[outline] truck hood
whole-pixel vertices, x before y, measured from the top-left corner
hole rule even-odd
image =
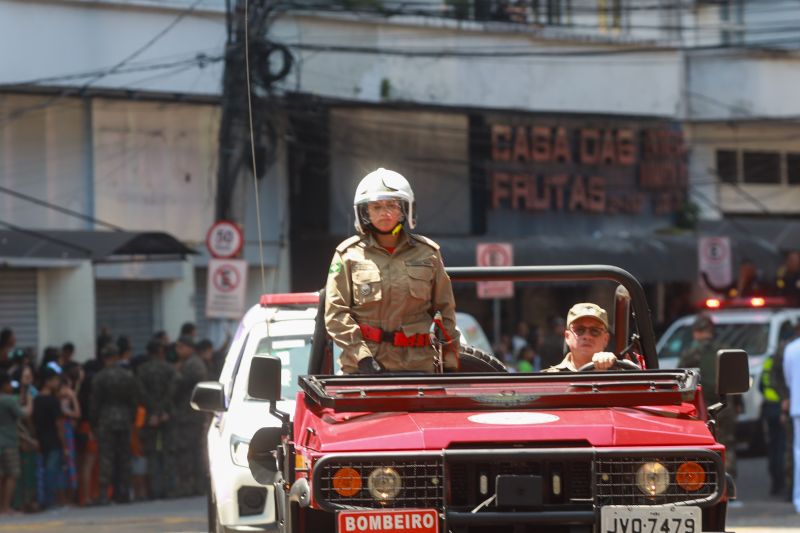
[[[374,413],[339,413],[323,410],[320,416],[308,421],[315,431],[307,443],[308,447],[323,453],[344,452],[422,450],[438,450],[465,443],[485,443],[489,445],[532,442],[539,444],[573,442],[585,442],[592,446],[604,447],[657,445],[662,446],[694,446],[715,444],[705,422],[696,418],[692,405],[662,407],[620,407],[600,409],[570,409],[502,411],[408,412]]]

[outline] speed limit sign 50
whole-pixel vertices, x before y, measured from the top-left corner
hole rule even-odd
[[[240,228],[235,223],[228,221],[218,221],[208,230],[206,241],[207,247],[211,255],[216,258],[231,258],[237,256],[241,250],[244,243],[243,235]]]

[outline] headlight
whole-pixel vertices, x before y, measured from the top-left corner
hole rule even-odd
[[[394,468],[389,467],[375,468],[370,474],[368,478],[368,489],[370,494],[376,501],[385,502],[394,499],[399,493],[402,487],[402,481],[400,476]]]
[[[231,457],[234,464],[244,467],[249,467],[248,459],[247,458],[250,441],[234,435],[231,436],[230,447]]]
[[[667,469],[663,464],[656,462],[648,462],[639,467],[636,474],[636,482],[639,489],[643,493],[649,496],[655,496],[664,493],[667,489],[669,485],[669,473]]]

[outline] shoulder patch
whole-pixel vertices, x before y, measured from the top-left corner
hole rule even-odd
[[[350,237],[342,242],[336,247],[336,251],[340,253],[344,252],[348,248],[355,244],[361,240],[361,235],[355,235]]]
[[[411,238],[416,240],[433,248],[433,249],[439,251],[440,247],[436,242],[424,236],[417,234],[409,234]]]

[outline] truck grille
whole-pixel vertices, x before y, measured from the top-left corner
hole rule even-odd
[[[717,467],[713,459],[706,457],[673,456],[667,457],[607,457],[599,456],[596,461],[596,501],[598,505],[657,505],[707,499],[712,497],[717,493],[719,484]],[[658,462],[665,466],[669,472],[669,483],[665,492],[656,496],[645,495],[637,486],[636,477],[637,470],[644,462]],[[676,473],[679,466],[686,461],[693,461],[702,466],[705,472],[705,482],[698,491],[687,492],[676,483]]]
[[[318,467],[320,472],[315,472],[315,479],[318,484],[317,497],[327,503],[342,508],[441,508],[443,501],[443,471],[441,457],[432,457],[403,460],[374,460],[341,458],[334,461],[326,461]],[[370,495],[367,485],[367,479],[374,469],[390,467],[398,472],[402,480],[402,487],[397,497],[384,503],[379,503]],[[333,476],[341,468],[353,468],[361,475],[362,489],[353,496],[342,496],[333,489]]]
[[[591,485],[591,463],[588,457],[584,460],[566,460],[550,461],[543,458],[534,460],[507,460],[499,456],[497,461],[463,462],[454,462],[447,465],[448,483],[448,504],[452,507],[473,508],[495,494],[495,480],[498,475],[533,475],[542,477],[543,485],[543,506],[583,503],[590,503],[592,498]]]

